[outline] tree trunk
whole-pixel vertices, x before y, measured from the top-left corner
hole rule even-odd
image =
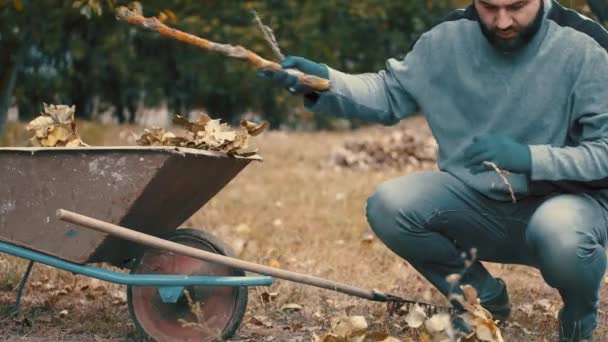
[[[16,42],[17,49],[4,49],[4,47],[0,50],[9,51],[17,51],[14,55],[8,55],[0,61],[0,65],[4,65],[8,67],[0,74],[0,135],[3,133],[6,125],[8,113],[10,106],[13,92],[17,79],[18,72],[22,63],[27,44],[22,39],[20,42]]]

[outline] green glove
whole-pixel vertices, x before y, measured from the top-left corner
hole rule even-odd
[[[475,174],[492,169],[482,163],[485,162],[491,162],[500,168],[506,170],[516,173],[524,173],[529,174],[531,171],[531,154],[528,146],[517,142],[510,138],[505,136],[493,135],[486,135],[488,136],[475,137],[472,144],[465,149],[464,155],[467,160],[465,165]]]
[[[267,70],[265,71],[258,72],[258,77],[272,80],[280,86],[287,89],[291,93],[295,95],[308,95],[314,93],[314,90],[313,90],[299,82],[297,77],[289,74],[285,71],[273,71]],[[329,69],[325,66],[301,57],[295,56],[288,56],[280,63],[283,69],[296,69],[304,73],[326,79],[329,79]]]

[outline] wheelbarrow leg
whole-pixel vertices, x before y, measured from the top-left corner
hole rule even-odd
[[[16,315],[19,313],[20,309],[20,304],[23,292],[23,290],[27,281],[29,277],[34,264],[34,261],[30,261],[18,287],[16,302],[10,313],[10,315]]]

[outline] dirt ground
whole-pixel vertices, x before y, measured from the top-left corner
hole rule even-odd
[[[403,175],[399,170],[369,171],[341,170],[326,167],[325,162],[333,147],[340,145],[346,140],[379,132],[389,132],[397,128],[374,127],[354,132],[330,132],[300,133],[268,132],[254,139],[265,161],[252,163],[205,206],[182,225],[204,229],[232,246],[243,259],[344,282],[365,288],[376,289],[408,298],[446,304],[445,300],[406,263],[394,255],[379,241],[372,236],[365,220],[365,201],[380,182]],[[142,341],[130,319],[122,286],[98,282],[37,264],[25,292],[22,313],[16,317],[1,316],[0,321],[0,341]],[[374,330],[385,332],[402,340],[417,340],[418,332],[408,328],[403,317],[388,315],[385,305],[276,279],[270,288],[250,288],[248,310],[234,341],[309,341],[328,332],[331,319],[345,315],[363,315]],[[545,284],[537,270],[521,266],[488,264],[492,273],[506,280],[514,308],[512,319],[502,331],[506,341],[556,341],[557,325],[556,317],[560,302],[557,292]],[[7,306],[14,301],[18,281],[27,264],[23,261],[3,254],[0,258],[0,305]],[[83,126],[82,138],[90,143],[113,145],[132,144],[129,128],[112,126],[104,127],[89,124]],[[600,326],[596,336],[598,341],[608,340],[608,290],[604,287],[601,294]],[[277,292],[276,298],[270,302],[263,300],[264,292]],[[424,125],[418,117],[403,124],[412,127]],[[301,310],[280,310],[286,304],[299,304]],[[12,138],[19,139],[19,133],[13,133]]]

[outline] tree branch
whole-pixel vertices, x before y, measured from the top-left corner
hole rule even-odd
[[[266,60],[253,52],[239,45],[235,46],[234,45],[217,43],[167,26],[154,17],[147,18],[132,11],[125,7],[119,7],[116,11],[117,18],[130,24],[137,25],[150,30],[156,31],[162,35],[175,39],[182,42],[202,48],[209,51],[218,53],[229,57],[246,61],[252,64],[259,69],[276,71],[283,70],[279,63]],[[319,92],[323,92],[328,90],[330,86],[330,81],[316,76],[308,75],[294,69],[285,69],[286,72],[297,77],[301,83],[314,90]]]

